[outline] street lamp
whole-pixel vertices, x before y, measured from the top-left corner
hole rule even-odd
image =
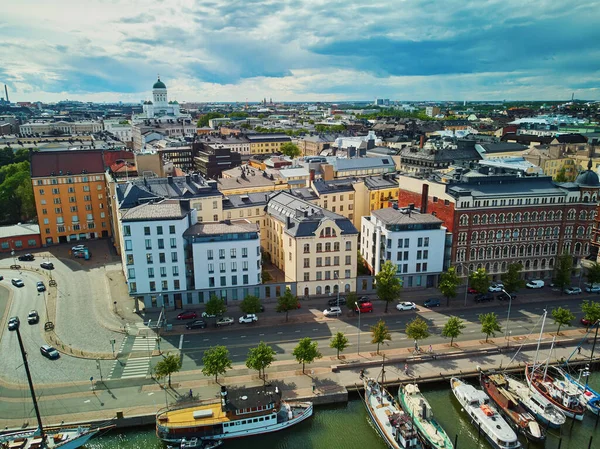
[[[356,304],[356,310],[358,313],[358,340],[357,351],[357,355],[360,355],[360,344],[361,324],[361,313],[360,308],[358,304]]]
[[[507,316],[505,334],[505,338],[507,341],[507,348],[509,345],[509,330],[508,332],[510,314],[511,310],[512,299],[512,295],[508,293],[505,289],[501,289],[501,291],[507,295],[509,299],[509,304]]]
[[[469,285],[468,287],[469,279],[469,275],[470,271],[464,263],[458,263],[457,266],[461,266],[466,272],[466,282],[464,300],[464,305],[466,308],[467,304],[467,299],[468,291]]]

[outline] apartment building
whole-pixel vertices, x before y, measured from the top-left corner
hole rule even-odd
[[[105,169],[101,150],[79,150],[73,151],[36,152],[31,154],[31,174],[33,191],[43,244],[47,245],[57,243],[111,236],[111,230],[104,171]]]
[[[446,228],[442,226],[442,220],[432,215],[419,213],[410,209],[385,208],[371,212],[370,216],[362,217],[361,238],[360,252],[374,276],[378,274],[384,261],[390,261],[397,266],[397,275],[401,278],[404,287],[436,287],[439,274],[443,271],[446,236]]]
[[[249,134],[245,136],[248,140],[250,144],[250,154],[267,154],[279,152],[282,144],[291,142],[291,138],[284,134],[277,134]]]

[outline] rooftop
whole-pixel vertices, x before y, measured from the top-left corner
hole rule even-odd
[[[185,217],[189,211],[189,203],[184,202],[177,200],[164,200],[157,203],[147,203],[132,208],[125,211],[122,217],[122,222],[157,220],[172,220],[181,219]]]
[[[4,226],[0,226],[0,238],[7,238],[12,237],[33,235],[40,234],[40,230],[39,225],[35,224],[28,223],[24,224],[20,224]]]
[[[96,174],[104,172],[104,163],[102,155],[102,150],[75,150],[73,151],[32,152],[31,157],[31,174],[32,178],[39,177],[58,176],[95,173]]]
[[[373,216],[374,216],[381,221],[386,224],[432,224],[443,223],[443,221],[436,217],[430,214],[423,214],[413,211],[410,213],[407,211],[391,208],[384,208],[371,212]]]
[[[184,234],[186,236],[204,236],[230,234],[240,234],[252,232],[259,232],[258,224],[250,222],[246,220],[230,221],[225,220],[225,221],[213,223],[197,223],[186,230]]]
[[[334,157],[328,157],[327,162],[333,165],[335,171],[362,170],[373,168],[388,168],[393,172],[395,169],[395,165],[393,159],[390,157],[363,157],[359,158],[345,159]]]

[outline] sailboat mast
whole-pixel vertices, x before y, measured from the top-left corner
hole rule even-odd
[[[551,346],[549,355],[546,361],[543,377],[544,382],[545,381],[547,373],[549,362],[552,356],[553,349],[555,341],[556,336],[553,336],[553,338]]]
[[[19,346],[21,353],[26,373],[31,395],[35,411],[38,424],[41,434],[42,439],[44,436],[44,432],[40,413],[35,392],[26,354],[18,326],[16,330]]]

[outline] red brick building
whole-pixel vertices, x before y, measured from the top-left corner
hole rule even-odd
[[[16,225],[4,226],[0,227],[0,252],[5,253],[9,253],[14,250],[16,252],[21,251],[25,252],[29,250],[40,248],[42,246],[39,226],[36,224],[18,224]]]

